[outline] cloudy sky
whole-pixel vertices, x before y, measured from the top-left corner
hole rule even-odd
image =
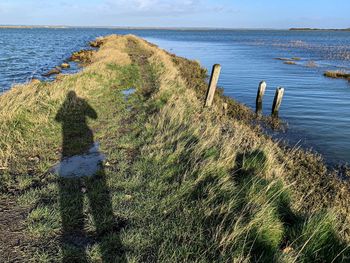
[[[0,0],[0,25],[60,25],[83,26],[133,26],[156,27],[216,27],[239,28],[278,28],[301,27],[338,28],[350,27],[350,0],[69,0],[57,0],[53,1],[45,0]]]

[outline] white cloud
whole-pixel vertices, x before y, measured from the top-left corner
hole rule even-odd
[[[224,10],[223,6],[214,4],[207,4],[202,0],[107,0],[104,4],[107,9],[111,12],[120,13],[120,14],[141,15],[146,16],[165,15],[169,16],[170,15],[175,16],[179,14],[185,14],[202,12],[211,11],[215,11],[219,12]]]
[[[91,1],[79,0],[72,1],[68,0],[51,1],[43,0],[0,0],[0,24],[51,24],[78,25],[98,25],[102,26],[111,25],[152,26],[195,26],[215,24],[217,21],[231,12],[230,5],[223,5],[227,1],[197,0],[95,0]]]
[[[148,10],[155,6],[159,1],[155,0],[138,0],[134,1],[136,2],[138,9],[144,10]]]

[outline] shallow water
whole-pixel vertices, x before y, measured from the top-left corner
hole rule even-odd
[[[124,94],[125,99],[127,99],[133,94],[137,91],[136,90],[135,88],[129,88],[127,89],[122,91],[123,96]]]
[[[94,175],[98,172],[103,169],[102,167],[102,163],[105,159],[105,155],[99,152],[99,144],[95,143],[89,150],[87,153],[73,156],[61,159],[61,162],[52,169],[52,172],[62,177],[70,178],[77,177],[89,177]]]
[[[323,77],[323,71],[333,69],[350,70],[350,32],[335,32],[261,31],[245,30],[225,31],[180,31],[158,30],[124,30],[102,29],[0,29],[0,89],[8,89],[13,83],[24,82],[32,77],[44,79],[41,74],[58,65],[74,51],[87,47],[86,43],[96,37],[113,33],[124,34],[131,33],[141,36],[178,55],[198,60],[206,67],[210,69],[213,64],[219,63],[223,66],[219,85],[223,87],[226,94],[254,109],[257,86],[261,80],[265,80],[268,85],[264,100],[264,114],[270,114],[275,89],[278,85],[285,87],[285,94],[280,113],[280,117],[289,123],[288,136],[291,144],[298,144],[307,147],[312,147],[323,154],[329,162],[350,162],[350,85],[347,81],[330,79]],[[287,65],[275,58],[291,58],[298,57],[297,65]],[[79,70],[75,64],[68,72]]]

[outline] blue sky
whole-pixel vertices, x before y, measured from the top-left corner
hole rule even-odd
[[[84,26],[125,26],[168,27],[217,27],[240,28],[279,28],[302,27],[338,28],[350,27],[350,0],[70,0],[57,0],[53,1],[45,0],[0,0],[0,25],[61,25]]]

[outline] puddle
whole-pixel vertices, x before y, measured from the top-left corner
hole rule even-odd
[[[130,88],[126,90],[123,90],[122,93],[124,96],[126,101],[128,99],[130,95],[134,94],[136,91],[136,89],[134,88]]]
[[[52,169],[53,173],[63,177],[87,177],[95,175],[99,171],[103,168],[101,163],[105,160],[105,156],[99,152],[99,143],[95,143],[89,150],[86,154],[81,155],[77,155],[65,158],[57,165]]]

